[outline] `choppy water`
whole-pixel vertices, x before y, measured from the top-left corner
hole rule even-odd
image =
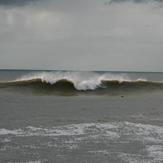
[[[163,73],[156,73],[98,72],[77,72],[55,71],[0,71],[0,162],[7,163],[19,163],[74,162],[87,162],[94,163],[99,162],[103,163],[107,162],[118,163],[158,163],[163,162],[163,94],[162,85]]]

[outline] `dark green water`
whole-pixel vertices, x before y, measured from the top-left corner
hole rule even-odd
[[[85,163],[109,163],[156,163],[163,162],[163,94],[162,85],[163,73],[129,73],[91,72],[61,72],[19,71],[0,71],[0,79],[1,83],[0,94],[0,162],[5,163],[54,163],[70,162],[74,163],[78,162]],[[56,81],[62,80],[66,80],[66,84],[61,82],[56,86]],[[107,85],[102,85],[100,81],[107,81]],[[39,82],[32,82],[39,79]]]

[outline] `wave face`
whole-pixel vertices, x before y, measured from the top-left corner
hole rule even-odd
[[[99,92],[104,93],[123,91],[127,91],[156,90],[162,90],[163,88],[163,82],[161,81],[155,81],[149,80],[142,78],[131,79],[127,74],[123,73],[107,73],[85,72],[72,72],[58,71],[56,72],[40,72],[30,73],[14,80],[6,81],[1,81],[0,84],[0,88],[7,88],[11,87],[18,88],[33,88],[41,90],[46,90],[56,92],[54,91],[67,92],[95,92],[95,93]]]

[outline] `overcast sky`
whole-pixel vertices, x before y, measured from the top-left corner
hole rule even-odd
[[[163,0],[0,0],[0,68],[29,69],[52,69],[83,70],[138,71],[163,71]]]

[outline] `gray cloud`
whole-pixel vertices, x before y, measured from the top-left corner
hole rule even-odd
[[[28,4],[32,2],[36,2],[39,0],[0,0],[0,5],[7,6],[22,6]]]
[[[107,2],[113,3],[114,1],[115,3],[122,2],[132,2],[138,3],[142,3],[146,2],[144,3],[151,2],[163,2],[163,0],[111,0]]]
[[[129,0],[124,3],[114,3],[114,5],[105,5],[106,0],[97,1],[99,0],[51,0],[43,1],[39,0],[35,5],[30,4],[21,7],[13,6],[12,8],[0,7],[0,68],[16,68],[51,69],[98,70],[118,70],[153,71],[163,71],[162,61],[163,59],[162,53],[163,49],[162,45],[163,41],[163,32],[162,34],[163,24],[162,18],[163,16],[163,9],[159,2],[153,1],[150,3],[131,3]],[[121,2],[117,0],[113,0],[116,2]],[[139,2],[135,0],[134,2]]]

